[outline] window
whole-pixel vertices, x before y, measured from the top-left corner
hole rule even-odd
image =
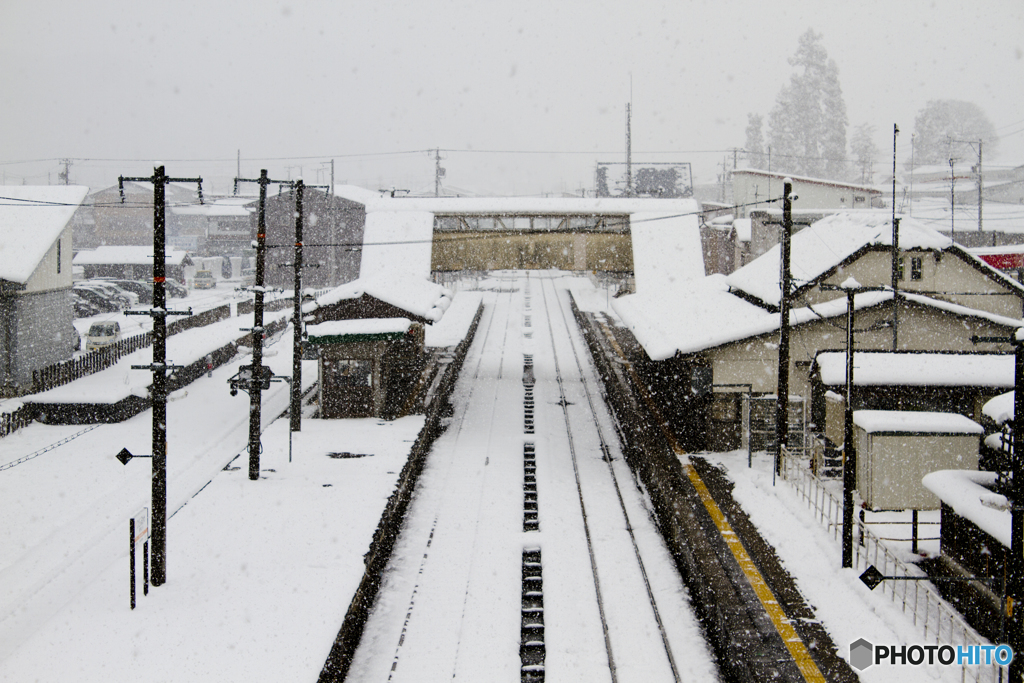
[[[911,257],[911,280],[921,280],[923,277],[923,261],[922,257]]]
[[[898,265],[897,269],[898,279],[901,281],[905,279],[905,259],[901,257],[898,261]]]

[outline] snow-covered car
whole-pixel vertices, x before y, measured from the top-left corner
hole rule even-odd
[[[212,272],[208,270],[200,270],[195,273],[193,281],[193,286],[197,289],[211,289],[216,287],[216,281]]]
[[[89,317],[97,315],[104,312],[99,306],[86,299],[79,292],[72,292],[72,301],[76,318]]]
[[[73,288],[73,293],[96,307],[102,313],[117,312],[125,308],[125,302],[102,290],[85,286],[83,283],[76,283]]]
[[[120,338],[120,330],[119,323],[111,321],[105,321],[103,322],[97,322],[92,324],[86,334],[86,351],[92,351],[117,342]]]
[[[140,296],[134,292],[130,291],[119,286],[111,280],[95,279],[88,279],[77,284],[100,289],[125,302],[127,308],[138,305],[140,300]]]
[[[170,279],[165,280],[165,291],[168,296],[174,298],[183,298],[188,296],[188,290],[185,286],[178,282]]]
[[[96,278],[90,281],[108,282],[116,286],[125,291],[133,293],[138,296],[138,303],[143,304],[151,304],[153,295],[153,283],[134,280],[111,278]]]

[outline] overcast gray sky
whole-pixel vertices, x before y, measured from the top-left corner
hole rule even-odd
[[[474,193],[533,194],[593,189],[594,162],[625,160],[625,103],[632,98],[633,160],[691,162],[697,182],[712,181],[729,149],[743,146],[748,112],[767,114],[792,71],[787,61],[808,27],[823,34],[823,45],[838,66],[851,129],[864,122],[876,125],[880,170],[891,166],[893,122],[901,126],[897,156],[907,161],[915,114],[931,99],[964,99],[981,106],[1004,139],[997,154],[985,154],[986,165],[1024,165],[1024,4],[1017,0],[868,0],[856,3],[827,0],[670,2],[573,0],[344,2],[254,0],[150,3],[116,0],[5,0],[0,35],[2,110],[0,169],[7,184],[57,182],[61,158],[72,157],[71,181],[98,187],[114,184],[118,175],[149,175],[160,161],[172,176],[203,175],[215,190],[228,191],[240,149],[242,174],[251,178],[266,166],[274,178],[302,176],[307,183],[327,182],[329,160],[334,159],[336,182],[433,191],[433,148],[441,147],[447,186]]]

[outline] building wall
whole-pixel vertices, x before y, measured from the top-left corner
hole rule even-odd
[[[304,288],[333,287],[355,279],[359,276],[361,252],[366,215],[363,205],[307,187],[303,194],[303,259],[304,267],[302,275]],[[290,264],[294,262],[295,226],[295,195],[290,191],[267,198],[265,217],[268,245],[282,245],[267,250],[265,281],[267,286],[291,290],[294,284],[294,269]],[[251,241],[256,239],[257,217],[255,213],[250,217]]]
[[[798,197],[794,203],[794,209],[804,210],[821,209],[848,209],[871,208],[873,201],[876,205],[882,193],[853,185],[832,184],[827,181],[813,182],[793,177],[793,188],[792,193]],[[750,211],[769,206],[758,202],[782,197],[784,178],[780,175],[740,171],[733,172],[733,190],[734,200],[737,205],[737,218],[744,218],[749,216]]]
[[[627,233],[523,232],[515,231],[448,231],[436,232],[432,244],[431,271],[438,272],[469,270],[542,269],[582,270],[608,272],[631,272],[633,268],[631,236]]]
[[[40,262],[36,270],[26,283],[26,292],[38,292],[71,287],[73,283],[72,270],[72,226],[70,222],[65,228]]]
[[[920,483],[923,476],[934,471],[950,469],[978,470],[979,439],[978,435],[958,435],[870,434],[861,429],[856,429],[857,489],[869,508],[874,510],[939,509],[940,500]]]
[[[899,312],[899,350],[980,352],[1000,350],[996,344],[972,344],[971,336],[1006,336],[1008,328],[980,319],[966,317],[915,304],[903,304]],[[778,349],[779,333],[775,332],[709,349],[700,354],[713,369],[713,384],[750,384],[754,393],[772,393],[777,391]],[[846,346],[845,317],[841,316],[790,328],[790,394],[811,398],[810,367],[816,353],[823,350],[844,351]],[[892,350],[892,328],[885,325],[893,317],[891,304],[855,313],[855,350]]]
[[[921,250],[912,250],[904,253],[904,278],[898,283],[901,291],[926,294],[931,297],[1002,316],[1020,318],[1024,307],[1024,298],[1019,291],[997,281],[981,270],[952,253]],[[880,250],[867,252],[855,261],[824,280],[825,284],[837,286],[852,275],[862,286],[891,285],[892,261],[890,251]],[[813,305],[836,298],[836,291],[824,291],[817,287],[801,292],[800,301]],[[920,258],[921,278],[917,280],[912,279],[912,261]]]
[[[65,288],[0,297],[0,308],[3,312],[4,329],[0,331],[0,337],[4,344],[4,362],[0,363],[0,385],[5,388],[4,392],[19,394],[31,387],[32,371],[72,357],[78,334],[74,327],[70,288]]]

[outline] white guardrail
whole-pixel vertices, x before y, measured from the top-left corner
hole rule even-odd
[[[936,645],[968,646],[992,644],[968,624],[960,614],[942,598],[937,589],[927,581],[907,580],[884,581],[880,589],[889,595],[893,602],[902,604],[903,612],[911,614],[914,625],[922,629],[925,642],[934,641]],[[814,513],[817,520],[831,532],[834,540],[841,544],[842,514],[842,499],[811,471],[808,458],[792,457],[784,450],[782,478],[795,488]],[[854,533],[854,570],[861,571],[873,564],[884,576],[926,577],[922,570],[899,559],[879,538],[857,518]],[[998,683],[1006,679],[1005,669],[997,665],[983,666],[962,664],[960,681],[975,681],[979,683]]]

